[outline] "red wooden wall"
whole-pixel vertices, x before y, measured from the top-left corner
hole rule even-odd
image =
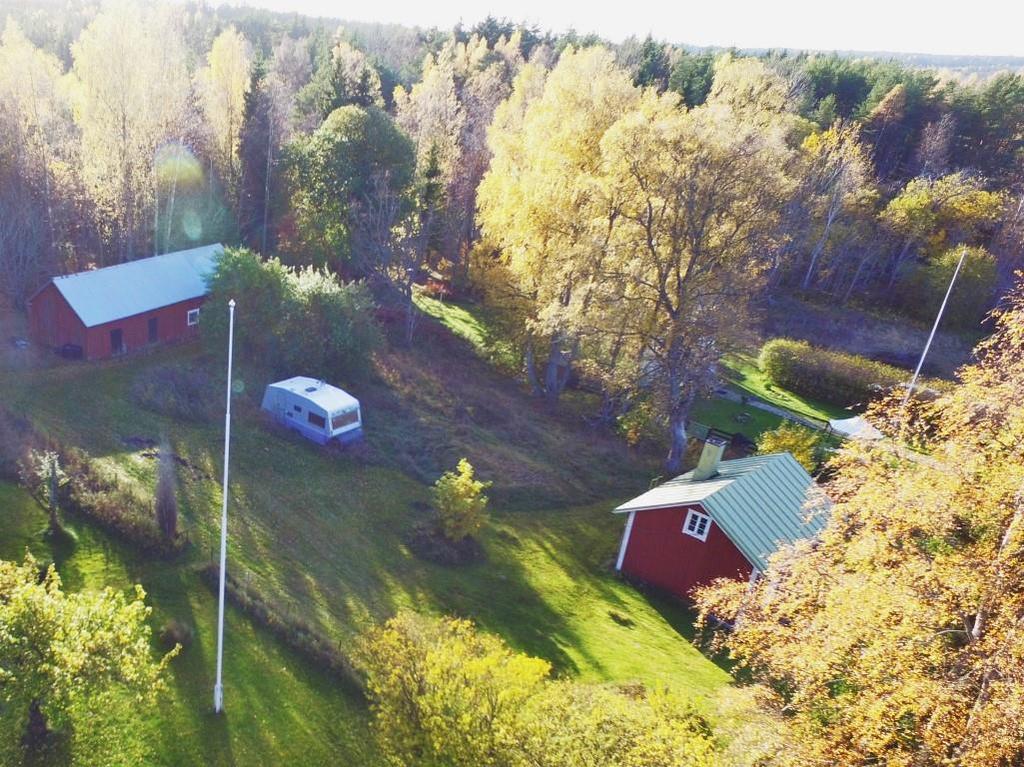
[[[688,507],[636,511],[621,570],[628,575],[666,590],[687,600],[693,588],[720,577],[749,579],[753,568],[743,555],[712,520],[706,542],[682,532]]]
[[[34,338],[42,345],[57,348],[69,343],[81,346],[86,359],[93,360],[106,359],[112,356],[111,330],[122,330],[122,342],[127,353],[152,345],[149,339],[149,319],[157,318],[157,344],[186,340],[197,337],[199,327],[186,324],[188,310],[199,308],[203,302],[202,296],[97,326],[86,328],[52,282],[33,297],[29,307],[30,327]]]

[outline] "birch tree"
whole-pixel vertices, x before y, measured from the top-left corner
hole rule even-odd
[[[624,113],[635,107],[641,95],[626,72],[615,65],[613,54],[597,47],[583,50],[567,49],[546,79],[536,67],[527,66],[520,73],[509,99],[498,109],[488,139],[494,157],[478,191],[479,221],[484,236],[499,248],[519,291],[535,306],[527,326],[525,355],[527,374],[534,391],[556,401],[568,380],[571,361],[579,349],[578,319],[587,306],[593,262],[601,257],[605,242],[595,231],[607,231],[615,215],[600,190],[600,141],[606,130]],[[547,358],[543,377],[538,373],[534,361],[538,353]]]
[[[154,156],[160,143],[180,136],[189,110],[190,87],[180,26],[169,7],[143,8],[132,2],[115,2],[103,7],[72,46],[72,79],[75,96],[75,118],[81,133],[82,172],[89,192],[97,207],[99,224],[114,261],[130,260],[142,254],[152,219],[149,214],[155,202]]]
[[[200,71],[197,78],[205,115],[210,129],[214,156],[218,170],[228,190],[232,200],[237,201],[240,190],[239,146],[247,93],[250,86],[252,59],[251,46],[241,33],[231,25],[216,37],[207,58],[207,67]]]

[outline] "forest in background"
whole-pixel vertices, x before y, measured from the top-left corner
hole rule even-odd
[[[1023,237],[1024,76],[1010,72],[964,77],[889,60],[786,53],[699,52],[649,39],[612,46],[592,36],[554,35],[499,19],[448,31],[352,23],[225,7],[120,4],[10,7],[0,43],[0,191],[0,269],[4,290],[17,307],[48,277],[214,241],[242,245],[294,267],[315,267],[371,286],[377,303],[403,321],[406,341],[415,333],[414,291],[421,286],[483,303],[518,356],[516,367],[537,394],[556,400],[567,385],[582,380],[602,393],[602,417],[641,413],[669,428],[671,469],[679,466],[691,404],[718,384],[718,360],[743,345],[760,308],[782,294],[929,320],[965,247],[968,254],[948,322],[973,330],[1014,280]]]

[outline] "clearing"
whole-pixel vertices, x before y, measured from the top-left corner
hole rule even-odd
[[[381,352],[371,377],[340,383],[362,399],[368,437],[364,449],[335,453],[266,427],[257,405],[263,382],[242,366],[238,376],[245,386],[234,409],[229,567],[284,614],[309,622],[346,649],[363,628],[404,608],[469,617],[516,648],[552,661],[557,673],[591,681],[639,681],[684,690],[701,710],[716,719],[731,678],[694,648],[689,639],[692,616],[676,602],[645,595],[616,578],[611,569],[622,523],[609,512],[614,505],[648,486],[659,457],[636,452],[568,411],[551,412],[481,360],[463,343],[427,320],[414,348]],[[196,639],[172,665],[171,695],[158,721],[148,722],[143,731],[159,730],[157,763],[170,765],[276,763],[325,763],[374,764],[365,704],[234,610],[227,631],[226,719],[209,715],[213,668],[215,602],[196,571],[213,558],[218,534],[222,423],[183,422],[141,409],[129,397],[139,372],[156,365],[206,365],[201,349],[193,345],[117,362],[10,371],[0,382],[0,398],[10,410],[28,416],[39,429],[102,460],[147,499],[153,495],[156,462],[144,444],[165,434],[189,467],[180,471],[183,526],[193,543],[182,561],[167,563],[145,559],[75,519],[80,545],[71,555],[55,556],[70,588],[143,583],[155,607],[154,628],[174,617],[196,627]],[[415,559],[404,543],[414,524],[428,514],[429,483],[465,454],[483,478],[494,480],[490,523],[482,537],[487,561],[455,570]],[[5,556],[19,556],[43,522],[23,493],[6,486],[0,504],[7,516],[31,521],[5,527],[0,539]]]

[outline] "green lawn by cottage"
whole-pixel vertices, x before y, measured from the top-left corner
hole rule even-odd
[[[614,577],[611,567],[622,526],[609,509],[646,486],[657,473],[657,457],[638,456],[570,413],[549,413],[445,333],[424,333],[416,349],[389,351],[378,360],[374,377],[345,384],[364,400],[367,446],[341,456],[267,427],[252,396],[238,396],[233,429],[230,567],[283,611],[311,623],[346,648],[366,626],[403,608],[468,617],[522,651],[551,660],[557,673],[591,681],[634,681],[666,685],[688,694],[700,709],[716,719],[730,676],[689,642],[691,615],[675,602],[645,595]],[[143,559],[79,522],[81,541],[72,556],[57,560],[70,588],[143,583],[155,608],[154,627],[174,617],[197,627],[197,641],[173,664],[171,692],[158,718],[140,728],[157,746],[155,764],[375,764],[365,704],[234,610],[228,625],[226,683],[228,715],[223,721],[209,714],[213,668],[215,602],[195,571],[213,555],[218,534],[222,424],[181,422],[141,409],[132,402],[129,391],[140,370],[159,364],[198,365],[201,349],[190,347],[103,365],[76,364],[13,373],[0,380],[0,394],[7,408],[26,415],[41,429],[100,458],[145,496],[152,495],[156,464],[139,442],[167,436],[191,468],[181,469],[183,521],[193,545],[184,561],[171,564]],[[429,481],[463,455],[470,456],[482,477],[495,480],[491,521],[482,537],[488,561],[456,570],[415,559],[403,542],[413,525],[428,513]],[[8,487],[0,497],[0,514],[31,521],[2,527],[0,542],[4,556],[17,556],[42,526],[42,512],[30,510],[23,494]],[[239,373],[250,394],[263,384],[243,368]]]

